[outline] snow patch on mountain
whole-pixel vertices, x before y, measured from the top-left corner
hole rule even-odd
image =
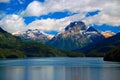
[[[44,43],[50,40],[51,38],[52,40],[53,35],[50,35],[43,32],[38,29],[29,29],[25,31],[19,31],[15,33],[12,34],[14,35],[21,38],[22,40],[31,41],[41,42]]]

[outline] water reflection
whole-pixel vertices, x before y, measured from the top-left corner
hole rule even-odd
[[[11,67],[13,66],[9,67],[0,67],[0,80],[120,80],[120,75],[119,77],[120,72],[120,68],[110,67],[74,67],[58,66],[60,67],[56,66],[42,66],[38,67],[26,66],[22,67],[24,66],[19,67],[15,66]]]
[[[30,59],[12,60],[1,60],[0,63],[0,80],[120,80],[120,63],[114,62],[106,62],[101,58],[42,58],[40,59]]]

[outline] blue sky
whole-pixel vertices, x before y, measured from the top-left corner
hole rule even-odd
[[[71,22],[81,20],[88,26],[92,26],[91,25],[95,28],[102,31],[109,31],[117,33],[120,31],[120,12],[119,8],[120,8],[118,3],[120,3],[120,1],[116,0],[112,1],[110,0],[104,1],[106,0],[77,0],[73,2],[72,0],[0,0],[0,26],[5,30],[11,33],[13,33],[19,31],[23,31],[29,29],[39,29],[49,34],[55,35],[57,32],[61,31]]]

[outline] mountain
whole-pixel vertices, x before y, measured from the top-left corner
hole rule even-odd
[[[40,42],[44,43],[48,41],[52,38],[50,35],[46,34],[38,29],[29,29],[26,31],[24,31],[13,33],[13,35],[18,37],[22,39],[22,40],[29,41]]]
[[[73,28],[77,30],[78,28],[78,32],[80,30],[86,30],[88,28],[83,22],[79,21],[74,21],[76,22],[71,22],[65,29],[65,31],[71,30]]]
[[[8,33],[2,29],[0,27],[0,58],[4,59],[9,58],[19,58],[34,57],[61,57],[59,56],[63,57],[62,56],[66,57],[64,56],[73,57],[79,57],[84,56],[83,54],[79,53],[66,51],[60,50],[58,50],[46,45],[39,42],[29,42],[23,41],[19,38],[14,36],[9,33]]]
[[[104,57],[104,60],[107,61],[115,61],[120,62],[120,45],[118,46],[117,46],[109,51]]]
[[[114,55],[116,53],[110,53],[114,51],[114,49],[118,48],[118,52],[119,51],[120,43],[120,33],[117,34],[111,37],[107,38],[99,43],[97,44],[95,45],[97,46],[93,46],[93,47],[86,50],[86,52],[89,52],[87,56],[103,56],[107,54],[110,55],[107,53],[111,52],[109,53]],[[79,52],[83,52],[81,51],[79,50]],[[119,54],[118,53],[118,55],[119,55]],[[112,56],[111,55],[111,57],[112,57]]]
[[[19,40],[13,36],[9,33],[8,33],[1,28],[0,29],[0,58],[14,57],[19,57],[20,58],[24,57],[23,51],[22,53],[21,51],[16,49],[16,46],[19,45],[20,41],[21,40]]]
[[[65,31],[61,33],[59,33],[55,36],[49,41],[48,40],[47,44],[55,48],[65,50],[72,50],[79,49],[83,47],[87,46],[91,44],[94,45],[100,41],[106,38],[97,30],[92,27],[87,27],[84,22],[78,21],[76,21],[71,23],[65,28]]]
[[[115,35],[115,33],[108,31],[104,32],[102,32],[102,35],[106,38],[107,38],[111,37]]]
[[[112,48],[108,50],[104,57],[104,60],[107,61],[116,61],[120,62],[120,33],[116,34],[115,36],[111,37],[105,41],[107,44],[107,46],[112,46]]]

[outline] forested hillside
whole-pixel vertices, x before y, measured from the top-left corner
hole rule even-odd
[[[35,42],[24,42],[20,40],[20,39],[13,36],[2,29],[0,27],[0,58],[19,58],[34,57],[59,57],[63,56],[78,57],[83,56],[83,54],[72,52],[58,50],[48,46],[41,43]]]

